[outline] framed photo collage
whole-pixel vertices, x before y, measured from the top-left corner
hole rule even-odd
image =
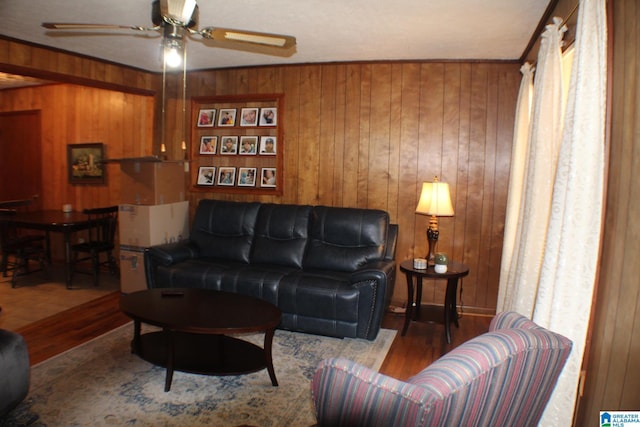
[[[280,135],[281,119],[279,115],[280,95],[266,98],[262,95],[252,96],[205,98],[192,98],[192,105],[195,129],[192,135],[193,159],[197,160],[198,168],[192,168],[192,176],[195,190],[202,191],[244,192],[266,193],[281,192],[281,183],[282,141]]]

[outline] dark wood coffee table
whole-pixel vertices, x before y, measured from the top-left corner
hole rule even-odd
[[[151,289],[123,295],[120,301],[120,309],[134,320],[134,337],[132,343],[132,352],[149,362],[166,368],[165,391],[170,390],[174,370],[192,373],[211,375],[238,375],[267,369],[273,386],[278,386],[272,361],[272,342],[275,331],[280,322],[281,312],[276,306],[260,299],[235,293],[200,289]],[[263,348],[228,334],[265,332]],[[162,327],[162,331],[141,334],[141,323]]]

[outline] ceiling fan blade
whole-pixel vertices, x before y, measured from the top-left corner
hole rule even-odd
[[[114,29],[128,29],[140,31],[146,31],[155,30],[158,28],[149,28],[138,26],[117,25],[107,24],[74,23],[54,23],[46,22],[42,23],[42,27],[49,29],[58,30],[91,30]]]
[[[161,13],[164,18],[186,26],[191,21],[196,5],[196,0],[160,0],[160,5]]]
[[[275,48],[290,49],[296,45],[296,39],[292,36],[268,33],[255,32],[251,31],[222,28],[207,27],[198,32],[206,39],[211,39],[220,42],[224,41],[245,43],[262,45]]]

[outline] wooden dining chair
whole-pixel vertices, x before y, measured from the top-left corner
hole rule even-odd
[[[45,236],[41,235],[21,235],[11,222],[11,218],[17,214],[16,209],[0,209],[0,250],[2,253],[2,258],[0,262],[0,269],[3,273],[3,277],[7,277],[9,272],[12,272],[11,279],[12,287],[16,287],[17,279],[21,276],[34,272],[41,271],[46,271],[48,263],[46,246],[45,245]],[[33,269],[31,265],[31,261],[35,261],[39,264],[38,268]]]
[[[73,273],[81,273],[93,275],[94,281],[94,286],[99,286],[99,278],[101,266],[107,265],[111,274],[119,275],[119,270],[116,259],[113,253],[115,246],[115,236],[118,220],[118,206],[106,207],[82,210],[87,215],[90,223],[87,240],[71,245],[73,268]],[[92,262],[90,271],[77,266],[88,261]],[[103,253],[106,259],[100,258]]]

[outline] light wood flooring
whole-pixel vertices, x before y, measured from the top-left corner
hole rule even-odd
[[[18,278],[16,289],[11,287],[10,277],[0,277],[0,306],[2,310],[0,317],[0,328],[14,331],[29,324],[113,292],[119,290],[119,281],[117,277],[107,273],[101,274],[99,287],[94,287],[91,276],[83,274],[75,274],[73,278],[73,289],[67,290],[64,283],[64,271],[62,266],[54,264],[50,268],[48,274],[40,271]]]
[[[10,329],[23,334],[29,348],[32,366],[40,362],[103,334],[130,321],[119,309],[119,288],[117,280],[108,274],[102,274],[100,288],[96,289],[87,282],[86,286],[77,285],[82,289],[67,290],[61,280],[37,284],[36,273],[32,277],[35,283],[12,289],[7,281],[0,282],[0,306],[4,307],[0,319],[0,328]],[[443,325],[436,323],[412,322],[405,337],[400,335],[404,320],[404,314],[386,313],[382,327],[399,331],[381,368],[381,372],[399,379],[405,379],[415,374],[441,356],[462,343],[488,330],[490,316],[465,315],[459,320],[460,328],[452,327],[452,344],[446,344]]]

